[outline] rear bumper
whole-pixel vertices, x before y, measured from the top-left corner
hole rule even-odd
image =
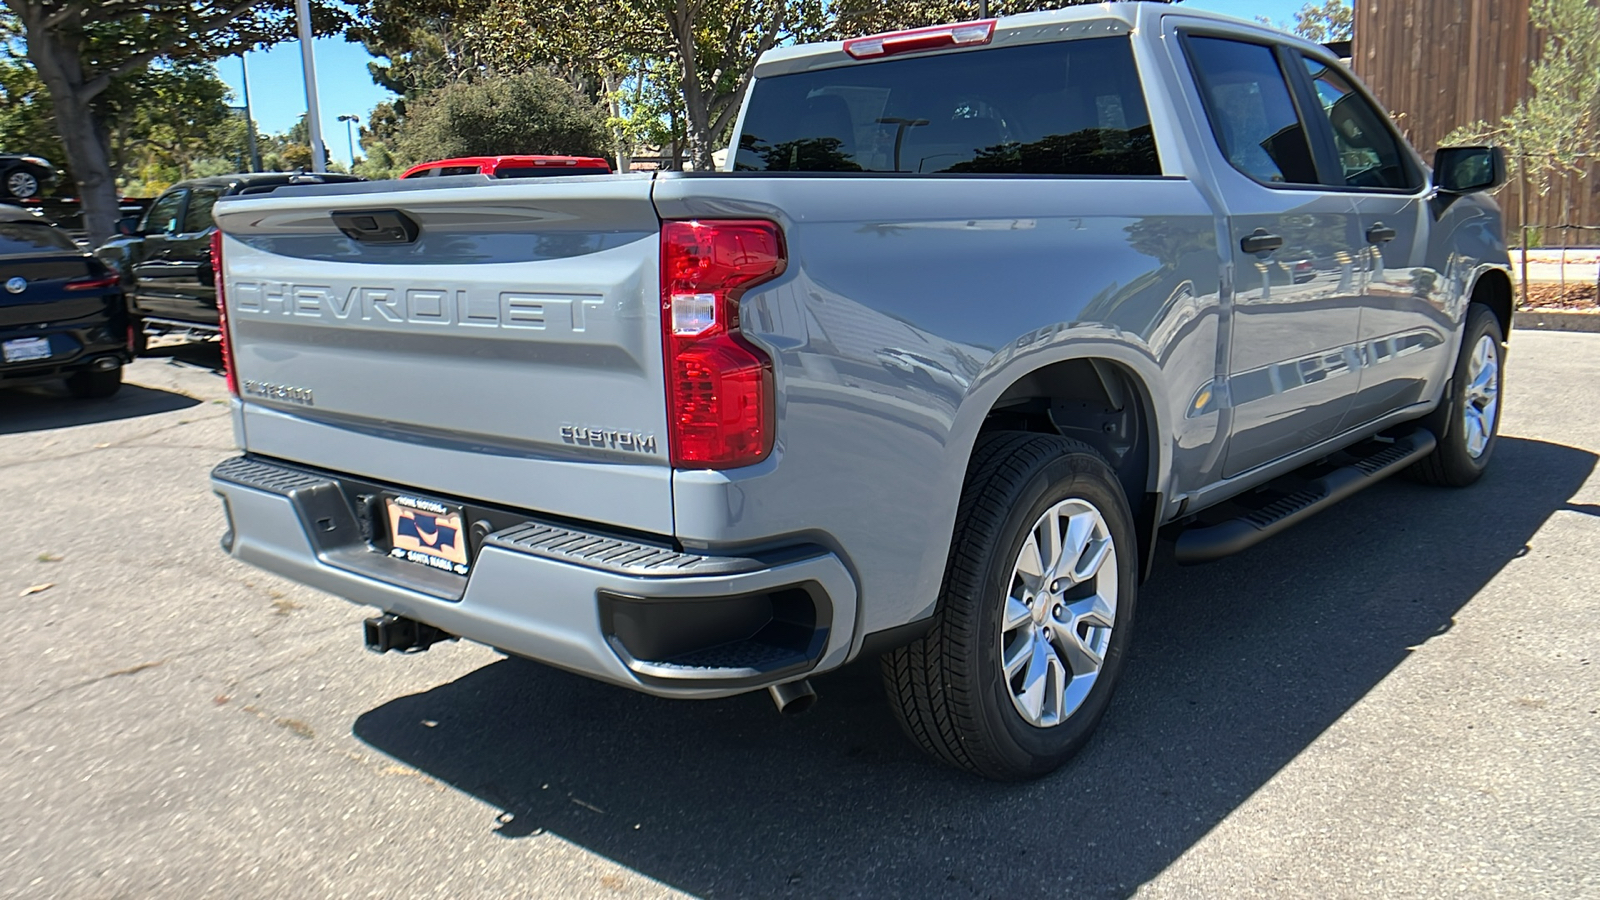
[[[44,359],[7,363],[0,356],[0,383],[11,384],[56,378],[79,370],[95,368],[98,361],[105,358],[114,358],[119,366],[131,361],[132,356],[128,346],[125,324],[114,316],[98,316],[87,320],[80,320],[61,325],[22,325],[0,326],[0,342],[29,338],[44,338],[49,341],[51,356]]]
[[[382,537],[359,528],[360,505],[349,501],[365,484],[252,456],[222,462],[211,475],[229,517],[223,548],[239,560],[349,600],[420,621],[459,636],[595,678],[660,696],[709,698],[736,694],[836,667],[847,659],[858,618],[856,585],[837,555],[812,546],[747,557],[686,554],[666,546],[501,512],[493,513],[494,529],[474,536],[473,570],[465,580],[389,558]]]

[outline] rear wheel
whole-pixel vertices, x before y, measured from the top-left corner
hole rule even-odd
[[[1085,744],[1109,703],[1130,636],[1136,588],[1134,528],[1126,497],[1106,462],[1086,445],[1053,435],[999,431],[979,439],[964,488],[934,626],[926,637],[883,656],[883,673],[891,704],[906,732],[934,757],[997,781],[1033,778],[1052,772]]]
[[[1427,423],[1439,438],[1436,449],[1412,467],[1411,474],[1421,482],[1449,486],[1466,486],[1476,481],[1487,467],[1498,436],[1503,369],[1504,336],[1497,317],[1485,305],[1473,304],[1469,306],[1463,341],[1456,363],[1449,392]]]
[[[109,370],[85,370],[76,372],[68,376],[66,380],[67,389],[73,397],[81,399],[94,399],[110,397],[119,391],[122,383],[122,370],[120,366]]]
[[[5,177],[5,187],[8,194],[12,197],[19,199],[31,198],[39,193],[39,180],[33,173],[23,169],[15,169]]]

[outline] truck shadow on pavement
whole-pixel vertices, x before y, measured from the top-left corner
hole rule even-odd
[[[197,405],[202,401],[177,393],[127,384],[113,397],[96,400],[82,400],[71,397],[63,386],[56,384],[37,384],[21,388],[0,390],[0,436],[106,422],[176,411]]]
[[[1138,629],[1123,684],[1096,738],[1078,758],[1051,777],[1029,784],[990,784],[928,762],[900,733],[886,707],[872,662],[816,679],[816,710],[794,720],[778,717],[764,693],[714,702],[662,701],[520,660],[499,661],[435,689],[393,700],[358,717],[353,733],[372,747],[503,810],[494,840],[547,831],[669,885],[704,896],[1126,896],[1158,874],[1278,772],[1423,643],[1451,629],[1454,614],[1526,546],[1550,514],[1564,509],[1596,465],[1594,453],[1550,443],[1502,437],[1491,472],[1472,490],[1430,489],[1398,478],[1360,494],[1284,535],[1226,561],[1188,570],[1164,562],[1141,593]]]

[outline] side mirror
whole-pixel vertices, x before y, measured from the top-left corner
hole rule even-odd
[[[1460,147],[1456,148],[1441,148],[1436,153],[1434,163],[1434,182],[1441,192],[1459,194],[1495,189],[1504,184],[1507,176],[1504,149],[1497,147]]]
[[[123,236],[135,236],[138,232],[138,217],[130,216],[119,219],[116,225],[117,232]]]

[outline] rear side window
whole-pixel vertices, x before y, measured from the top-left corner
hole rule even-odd
[[[1160,169],[1148,113],[1128,37],[1105,37],[882,61],[757,79],[733,167],[743,171],[893,172],[915,173],[1159,176]]]
[[[479,167],[475,165],[457,166],[442,167],[436,170],[436,174],[440,176],[449,176],[471,174],[475,174],[480,171]]]
[[[192,234],[203,232],[213,226],[212,209],[222,193],[218,188],[200,188],[192,191],[184,216],[183,233]]]
[[[1221,38],[1190,36],[1185,44],[1216,139],[1229,162],[1243,173],[1263,183],[1317,184],[1319,180],[1307,136],[1291,97],[1290,89],[1272,47]]]
[[[68,235],[51,225],[41,222],[16,221],[12,222],[0,222],[0,256],[11,256],[42,252],[67,251],[77,252],[78,248]]]
[[[146,214],[140,228],[141,233],[147,234],[160,233],[177,233],[179,226],[179,216],[187,190],[175,190],[164,194],[154,202]]]

